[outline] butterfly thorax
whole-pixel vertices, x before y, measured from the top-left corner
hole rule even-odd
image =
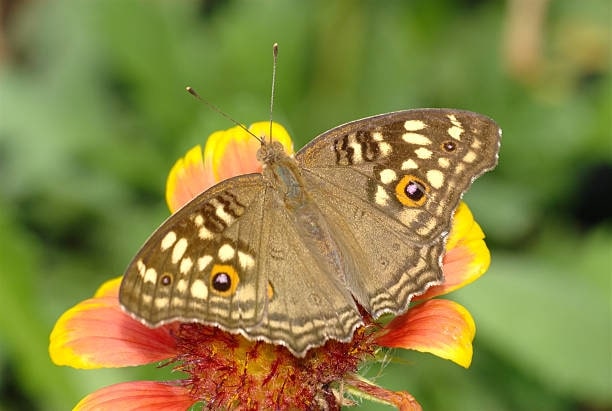
[[[270,186],[274,189],[283,197],[284,205],[290,209],[293,210],[307,203],[306,194],[302,177],[296,160],[285,153],[283,145],[273,140],[273,142],[262,144],[257,154],[257,159],[261,162],[263,169],[263,176]]]
[[[286,209],[286,214],[307,249],[316,256],[321,269],[331,275],[335,275],[344,283],[346,276],[347,264],[342,255],[341,246],[333,234],[333,230],[317,205],[308,194],[299,163],[291,156],[287,155],[282,145],[276,141],[263,145],[259,150],[257,156],[263,167],[263,175],[270,188],[276,192],[278,203],[271,206]]]

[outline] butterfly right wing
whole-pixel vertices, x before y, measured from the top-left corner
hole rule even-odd
[[[328,131],[316,138],[296,154],[310,197],[321,209],[327,220],[335,225],[334,231],[350,253],[354,268],[347,284],[358,302],[376,318],[386,312],[398,314],[406,310],[412,297],[423,292],[431,285],[443,281],[441,262],[446,237],[451,227],[453,214],[463,194],[475,178],[496,165],[501,132],[496,123],[481,114],[449,109],[418,109],[390,113],[351,122]]]

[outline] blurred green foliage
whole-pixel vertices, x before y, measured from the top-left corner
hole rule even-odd
[[[273,117],[287,127],[299,147],[323,130],[358,117],[401,109],[432,106],[462,108],[484,113],[496,119],[504,130],[499,168],[479,180],[466,197],[488,238],[494,260],[486,277],[453,296],[470,309],[478,325],[473,366],[467,371],[449,362],[418,353],[397,353],[407,361],[386,367],[377,381],[388,388],[409,390],[427,410],[612,410],[611,355],[611,194],[610,3],[605,0],[502,1],[238,1],[95,0],[86,2],[2,1],[0,61],[0,410],[66,410],[91,390],[116,382],[161,376],[154,368],[84,371],[53,366],[47,356],[48,335],[56,319],[65,309],[90,296],[102,281],[119,275],[147,236],[167,215],[163,194],[166,174],[177,157],[215,130],[231,127],[227,120],[198,103],[183,91],[187,83],[235,118],[248,123],[268,118],[272,43],[280,43],[277,98]],[[541,19],[536,18],[538,4],[544,7]],[[378,409],[380,405],[362,404],[363,409]]]

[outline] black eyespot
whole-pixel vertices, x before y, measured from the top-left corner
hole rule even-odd
[[[446,151],[448,152],[452,152],[456,150],[457,147],[455,142],[451,140],[448,140],[442,144],[442,148]]]
[[[412,180],[407,183],[404,190],[407,197],[413,201],[417,202],[423,198],[425,194],[425,188],[418,182]]]
[[[166,286],[170,285],[172,282],[172,275],[167,273],[166,273],[164,274],[163,274],[160,280],[161,285]]]
[[[215,290],[219,292],[225,292],[231,289],[231,278],[229,274],[224,272],[216,273],[212,279],[212,285]]]

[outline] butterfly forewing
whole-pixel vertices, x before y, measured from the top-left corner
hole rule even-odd
[[[359,120],[342,125],[320,135],[296,154],[297,161],[309,172],[340,193],[344,192],[357,197],[402,223],[404,235],[416,244],[424,244],[438,241],[439,237],[450,229],[451,217],[461,197],[475,178],[496,165],[500,138],[500,130],[496,123],[483,115],[459,110],[437,109],[420,109],[396,112]]]
[[[258,256],[259,221],[263,211],[263,193],[266,188],[259,173],[226,180],[200,195],[171,216],[146,242],[127,269],[120,290],[120,301],[125,310],[147,325],[156,326],[176,320],[201,322],[218,325],[230,330],[237,330],[260,323],[265,310],[267,288],[266,277],[259,275]]]

